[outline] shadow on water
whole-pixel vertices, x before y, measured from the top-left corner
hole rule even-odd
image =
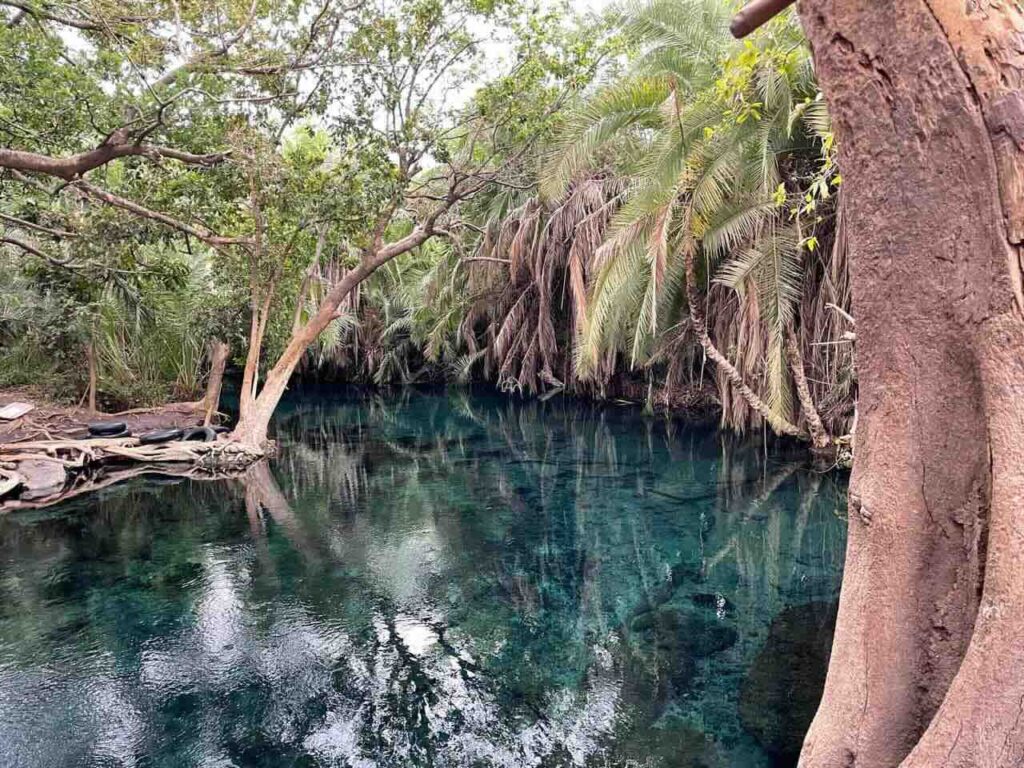
[[[104,765],[543,766],[791,766],[823,681],[844,548],[845,478],[811,472],[801,454],[618,408],[609,409],[556,399],[545,404],[458,393],[405,391],[383,397],[335,391],[293,396],[277,423],[280,456],[235,482],[131,483],[61,507],[0,518],[0,756],[18,766]]]

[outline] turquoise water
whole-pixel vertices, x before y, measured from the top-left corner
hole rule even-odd
[[[595,766],[724,766],[735,768],[790,765],[820,691],[832,628],[844,543],[845,478],[813,472],[802,455],[617,407],[601,408],[557,398],[544,404],[462,393],[406,391],[387,396],[323,390],[293,395],[277,422],[280,456],[242,481],[141,480],[48,510],[0,517],[0,766],[55,768],[59,766]]]

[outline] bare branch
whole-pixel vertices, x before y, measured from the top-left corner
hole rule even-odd
[[[5,234],[0,237],[0,243],[4,243],[16,246],[21,249],[30,254],[49,261],[54,259],[42,251],[34,245],[19,238]]]
[[[66,230],[57,229],[48,227],[21,219],[4,213],[0,213],[0,221],[6,222],[10,225],[19,228],[35,230],[52,236],[58,238],[71,238],[78,237],[78,233],[73,232]]]
[[[480,262],[490,262],[504,264],[511,264],[511,260],[492,257],[475,256],[477,257],[468,257],[461,260],[461,263]]]
[[[214,247],[233,245],[251,246],[253,241],[246,237],[224,237],[212,232],[204,226],[186,223],[160,212],[152,210],[132,201],[99,188],[83,180],[73,182],[69,186],[91,197],[144,218],[159,222],[171,228],[194,237]]]
[[[257,7],[257,0],[252,0],[244,22],[216,49],[211,51],[202,51],[194,55],[178,66],[168,71],[150,86],[151,90],[173,83],[179,74],[194,71],[210,60],[225,56],[229,53],[231,48],[241,40],[253,23]]]

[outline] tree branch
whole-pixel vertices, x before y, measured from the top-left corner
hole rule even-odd
[[[103,22],[93,20],[86,18],[75,18],[54,13],[30,3],[13,0],[0,0],[0,6],[10,7],[17,10],[21,13],[81,30],[88,31],[106,31],[111,24],[137,24],[151,20],[146,17],[113,17]]]
[[[734,37],[739,38],[745,37],[754,31],[793,4],[796,0],[753,0],[737,13],[731,22],[730,30]]]
[[[48,227],[21,219],[4,213],[0,213],[0,221],[3,221],[14,227],[33,230],[44,233],[57,238],[70,238],[77,237],[79,233],[58,229]]]
[[[251,246],[253,241],[246,237],[223,237],[212,232],[204,226],[188,224],[163,213],[146,208],[139,204],[99,188],[83,180],[72,182],[70,187],[79,191],[83,194],[147,219],[154,220],[183,233],[190,235],[214,247],[233,245]]]
[[[0,237],[0,243],[4,243],[16,246],[28,253],[48,261],[57,261],[54,257],[48,255],[32,244],[18,238],[5,234]]]
[[[223,162],[227,156],[226,152],[201,155],[161,146],[135,143],[104,143],[92,150],[61,158],[6,148],[0,148],[0,167],[21,171],[40,173],[71,181],[87,172],[119,158],[133,156],[174,159],[187,164],[211,167]]]

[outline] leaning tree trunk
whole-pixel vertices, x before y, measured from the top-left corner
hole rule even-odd
[[[814,50],[817,73],[830,105],[840,149],[850,249],[860,398],[856,458],[851,486],[847,561],[831,663],[821,707],[806,740],[800,766],[807,768],[860,768],[1024,765],[1024,530],[1017,517],[1024,513],[1024,322],[1021,315],[1021,243],[1024,238],[1024,15],[1012,0],[801,0],[800,13]]]
[[[240,412],[238,423],[232,433],[231,438],[251,447],[261,447],[267,442],[269,423],[286,389],[291,376],[308,348],[327,327],[332,322],[339,317],[342,299],[387,260],[379,254],[373,259],[365,259],[333,286],[324,298],[317,312],[305,324],[294,330],[289,341],[277,362],[267,375],[259,395],[250,401],[246,410]]]
[[[204,401],[204,426],[210,425],[219,407],[224,374],[230,354],[230,347],[224,340],[215,339],[209,344],[210,356],[210,369]]]

